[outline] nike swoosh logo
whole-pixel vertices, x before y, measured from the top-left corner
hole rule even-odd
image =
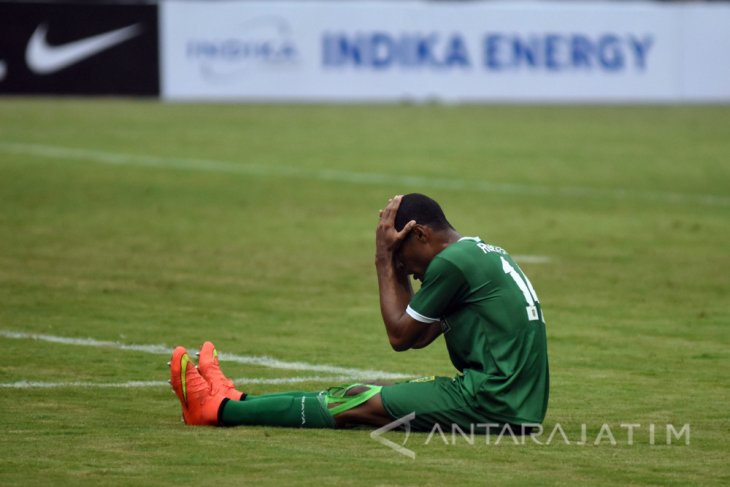
[[[43,23],[38,26],[29,40],[26,51],[26,62],[31,71],[39,75],[51,74],[79,62],[136,36],[142,32],[141,24],[135,24],[108,32],[100,34],[57,46],[49,45],[46,38],[47,34],[47,24]]]
[[[186,376],[186,371],[188,362],[190,362],[190,358],[189,358],[188,354],[184,354],[181,359],[181,368],[180,372],[181,388],[182,393],[185,404],[187,404]]]

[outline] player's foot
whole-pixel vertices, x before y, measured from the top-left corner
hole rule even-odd
[[[222,393],[228,398],[232,400],[241,400],[245,399],[246,394],[236,389],[234,383],[222,373],[219,364],[217,352],[214,346],[210,341],[206,341],[201,348],[199,354],[199,372],[210,384],[213,391]]]
[[[171,386],[181,402],[184,422],[190,425],[218,425],[218,410],[226,395],[219,392],[214,392],[209,384],[199,373],[184,347],[177,347],[173,353],[170,366]]]

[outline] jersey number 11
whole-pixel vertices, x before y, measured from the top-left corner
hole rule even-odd
[[[520,274],[504,257],[500,257],[502,263],[503,271],[512,277],[524,296],[527,304],[526,308],[528,319],[531,321],[535,321],[539,320],[544,323],[544,318],[541,319],[540,314],[536,305],[539,301],[534,289],[528,278],[525,276]]]

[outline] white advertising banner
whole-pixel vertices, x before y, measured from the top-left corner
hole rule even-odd
[[[339,101],[550,102],[647,102],[730,101],[730,5],[629,3],[523,2],[232,2],[162,1],[160,17],[162,97],[172,100]]]

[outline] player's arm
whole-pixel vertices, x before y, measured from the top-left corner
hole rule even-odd
[[[378,279],[381,314],[385,325],[390,344],[395,351],[402,351],[413,347],[427,330],[423,323],[416,320],[405,312],[412,296],[412,289],[407,274],[397,267],[394,255],[403,240],[414,225],[415,221],[409,222],[400,232],[396,231],[394,224],[395,218],[401,197],[397,196],[390,200],[387,206],[380,214],[380,220],[376,232],[376,268]]]
[[[414,347],[428,330],[428,326],[416,320],[406,313],[406,309],[413,293],[408,278],[399,272],[392,258],[388,261],[376,258],[376,266],[378,277],[381,313],[392,348],[397,351],[403,351]]]
[[[424,329],[423,333],[420,336],[417,341],[413,344],[411,348],[415,349],[419,349],[424,348],[433,342],[437,338],[442,334],[443,330],[440,322],[436,323],[428,324],[421,323],[421,325]]]

